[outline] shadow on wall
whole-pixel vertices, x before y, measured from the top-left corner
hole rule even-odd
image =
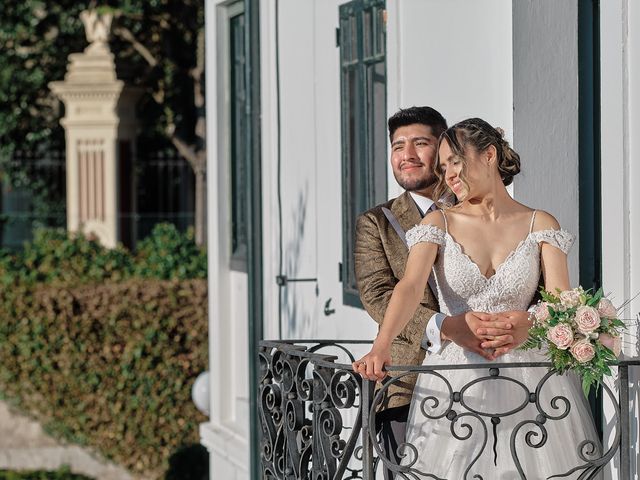
[[[300,301],[301,295],[313,288],[317,289],[317,283],[311,282],[291,282],[282,287],[284,291],[281,297],[281,309],[283,309],[287,328],[283,335],[288,338],[302,338],[314,335],[311,314],[303,308]],[[307,207],[308,181],[299,193],[296,206],[291,213],[291,224],[294,228],[292,236],[283,252],[284,258],[284,274],[289,278],[294,279],[303,277],[308,278],[315,277],[316,272],[300,271],[302,250],[305,234],[305,226],[307,218]]]
[[[182,447],[173,453],[169,459],[169,467],[165,476],[165,480],[209,480],[209,455],[207,449],[200,444],[193,444]]]

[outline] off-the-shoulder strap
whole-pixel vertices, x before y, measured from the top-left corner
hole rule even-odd
[[[445,215],[444,209],[440,209],[440,211],[442,214],[444,220],[445,228],[445,232],[448,233],[448,226],[446,214]]]
[[[409,249],[416,244],[422,242],[427,242],[439,245],[443,245],[444,241],[445,233],[442,229],[436,226],[427,224],[421,224],[415,226],[408,231],[406,235],[407,244]]]
[[[534,210],[532,215],[530,225],[529,233],[530,235],[533,231],[534,224],[537,210]]]
[[[575,236],[571,233],[563,229],[556,230],[550,229],[536,231],[531,233],[536,242],[545,242],[557,248],[558,248],[566,254],[568,253],[575,240]]]

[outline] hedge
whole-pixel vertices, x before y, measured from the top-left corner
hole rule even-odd
[[[56,471],[12,471],[0,470],[0,480],[91,480],[91,478],[83,475],[71,473],[71,471],[67,468],[63,468]]]
[[[35,232],[33,241],[26,243],[22,250],[14,253],[0,252],[0,282],[9,288],[18,283],[32,285],[43,283],[61,285],[76,285],[89,282],[116,281],[132,278],[181,279],[207,278],[207,261],[206,252],[195,245],[192,230],[182,233],[170,224],[158,224],[154,228],[150,236],[138,243],[136,252],[132,253],[122,246],[112,249],[105,248],[97,242],[78,234],[70,234],[64,229],[42,229]]]
[[[184,279],[206,271],[206,256],[193,245],[172,254],[166,249],[163,258],[153,256],[164,248],[157,234],[136,257],[123,249],[107,250],[85,239],[48,231],[27,246],[21,256],[3,257],[1,269],[5,285],[0,292],[0,390],[7,400],[39,419],[49,433],[72,442],[90,447],[134,472],[157,476],[167,468],[172,453],[198,441],[198,424],[207,419],[196,410],[190,397],[190,388],[197,375],[207,369],[207,286],[204,278]],[[190,239],[170,234],[166,241],[189,244]],[[168,254],[183,260],[182,271],[174,259],[165,261]],[[12,285],[5,283],[12,277]]]

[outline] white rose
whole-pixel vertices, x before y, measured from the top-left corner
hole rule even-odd
[[[550,329],[547,333],[547,338],[553,343],[561,350],[565,350],[570,347],[573,342],[573,333],[572,328],[565,324],[558,324]]]
[[[595,350],[592,344],[587,340],[582,340],[574,343],[570,350],[571,353],[578,362],[583,363],[588,362],[594,358],[595,354]]]
[[[597,309],[600,316],[604,318],[617,318],[617,310],[610,300],[606,298],[602,298],[598,304]]]
[[[600,316],[597,310],[592,307],[586,306],[581,306],[576,310],[575,321],[579,331],[584,334],[588,334],[599,328],[601,323]]]
[[[550,305],[546,302],[540,302],[534,307],[533,314],[536,320],[541,323],[545,323],[550,317],[548,306]]]
[[[567,290],[560,293],[560,299],[561,303],[567,307],[571,308],[572,307],[576,307],[581,304],[581,295],[579,291],[574,289],[570,290]]]
[[[622,341],[619,335],[614,336],[604,333],[599,336],[599,340],[601,344],[613,352],[616,357],[620,356],[622,349]]]

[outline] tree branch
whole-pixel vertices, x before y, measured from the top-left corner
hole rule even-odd
[[[195,134],[204,142],[206,131],[205,133],[206,126],[204,113],[205,99],[203,91],[202,81],[204,72],[205,42],[204,30],[198,31],[196,58],[196,67],[191,70],[190,74],[193,80],[194,96],[194,104],[198,113],[198,118],[195,127]]]
[[[113,33],[121,38],[126,41],[132,44],[133,48],[144,58],[151,67],[155,67],[159,63],[158,61],[147,47],[145,47],[142,43],[138,41],[134,34],[128,29],[126,27],[118,26],[113,29]]]
[[[167,129],[167,133],[172,143],[176,148],[178,152],[190,165],[195,174],[204,170],[205,168],[206,157],[203,150],[196,150],[195,145],[190,145],[185,142],[175,134],[175,125],[171,124]]]

